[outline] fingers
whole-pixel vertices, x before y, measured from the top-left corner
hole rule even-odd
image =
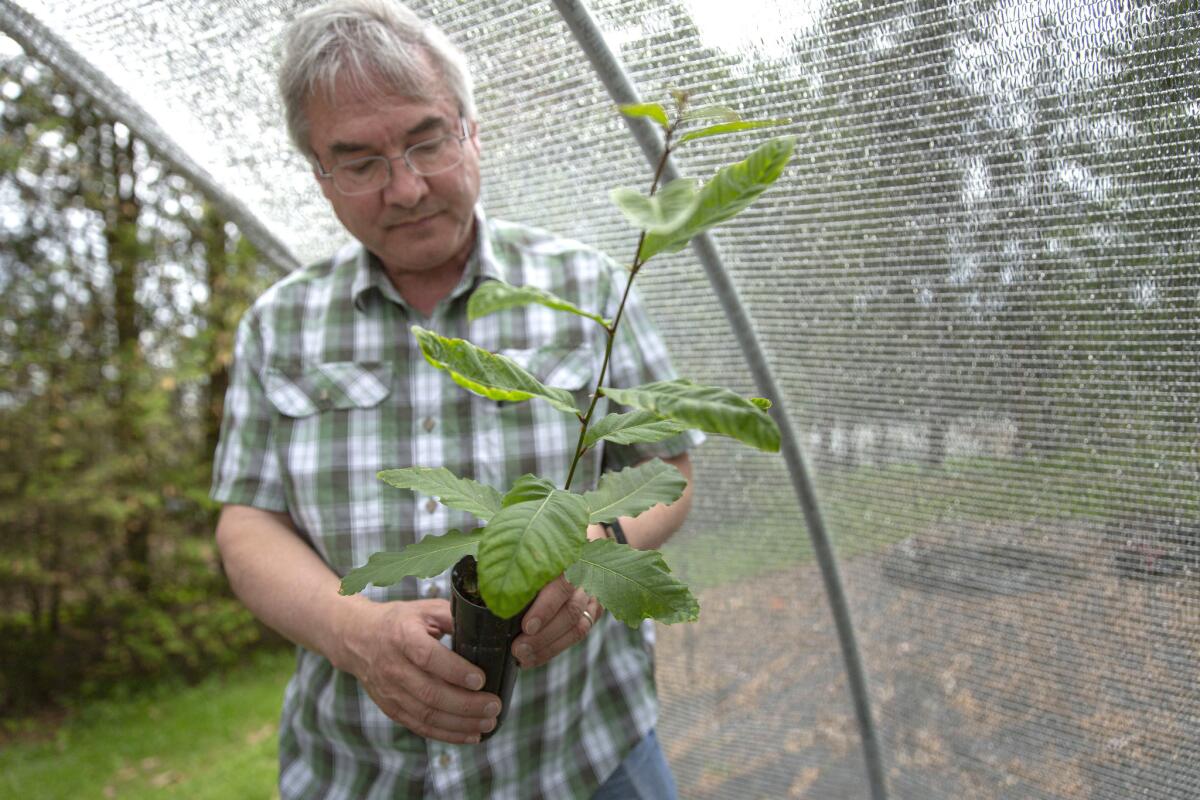
[[[420,736],[458,744],[479,742],[481,734],[494,729],[501,706],[499,697],[479,691],[484,682],[484,672],[439,643],[442,633],[452,627],[447,604],[443,601],[416,601],[389,604],[390,621],[378,632],[381,641],[368,666],[358,677],[364,689],[386,715]]]
[[[535,633],[529,635],[528,612],[526,618],[525,632],[514,641],[513,653],[524,669],[542,665],[560,653],[582,640],[596,623],[603,611],[599,603],[582,591],[572,588],[565,601],[558,605],[556,613],[543,624],[535,626]]]

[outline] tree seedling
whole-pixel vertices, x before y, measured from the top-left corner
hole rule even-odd
[[[682,495],[687,482],[679,471],[659,459],[602,475],[594,491],[576,492],[570,488],[582,456],[602,441],[624,444],[656,442],[690,429],[731,437],[763,451],[778,452],[781,433],[767,412],[769,400],[743,397],[729,390],[678,379],[622,389],[604,385],[615,338],[633,281],[651,258],[683,249],[693,237],[738,215],[776,181],[794,152],[795,136],[775,137],[753,150],[746,159],[721,168],[705,183],[685,177],[659,185],[670,154],[689,141],[781,124],[787,120],[744,120],[730,108],[715,106],[689,108],[687,94],[674,92],[673,114],[657,102],[619,107],[625,116],[646,118],[662,127],[665,143],[647,196],[627,187],[613,190],[609,196],[640,234],[622,301],[611,321],[538,288],[491,281],[480,284],[469,300],[468,317],[472,320],[503,309],[533,304],[589,319],[608,335],[605,356],[587,409],[579,409],[571,392],[545,384],[509,358],[482,349],[465,340],[447,338],[418,326],[411,328],[427,361],[467,390],[496,401],[540,401],[577,418],[581,427],[569,472],[561,489],[544,477],[526,474],[505,490],[453,475],[447,469],[416,466],[381,471],[379,478],[394,487],[424,493],[480,519],[482,528],[427,537],[399,552],[376,553],[342,580],[341,593],[353,595],[369,585],[388,586],[408,577],[434,578],[470,554],[477,559],[478,592],[494,614],[507,619],[521,612],[544,586],[561,574],[595,598],[618,619],[632,627],[649,618],[665,623],[696,620],[700,606],[686,585],[673,576],[659,551],[635,549],[608,539],[587,540],[587,525],[638,515],[656,505],[673,503]],[[601,396],[633,410],[593,419]]]

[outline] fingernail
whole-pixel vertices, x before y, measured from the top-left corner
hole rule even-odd
[[[540,619],[536,618],[532,618],[525,622],[525,632],[530,635],[535,635],[540,630],[542,623]]]
[[[480,737],[476,736],[472,736],[467,738],[466,743],[469,744],[480,744]]]
[[[532,655],[532,648],[526,644],[520,644],[515,649],[515,654],[518,659],[522,661],[527,661]]]
[[[479,729],[481,733],[486,733],[491,731],[495,726],[495,720],[490,719],[479,722]]]
[[[474,690],[478,690],[482,688],[484,684],[484,678],[476,673],[468,675],[465,682],[468,688]]]
[[[491,702],[485,706],[484,711],[485,715],[489,717],[495,717],[499,714],[500,710],[499,704],[495,702]],[[492,720],[488,720],[484,722],[489,722]]]

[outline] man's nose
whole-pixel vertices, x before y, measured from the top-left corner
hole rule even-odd
[[[405,207],[412,207],[419,203],[428,191],[428,185],[424,177],[413,172],[407,165],[402,156],[390,159],[390,179],[384,189],[384,200],[389,204]]]

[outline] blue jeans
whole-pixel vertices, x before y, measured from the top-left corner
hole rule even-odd
[[[653,730],[627,755],[618,768],[600,787],[593,796],[591,800],[677,800],[677,789],[670,769]]]

